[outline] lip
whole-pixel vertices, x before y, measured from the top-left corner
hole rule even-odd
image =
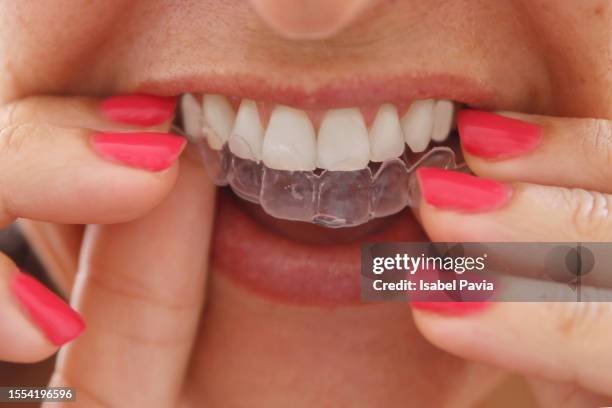
[[[223,192],[219,196],[211,260],[213,271],[227,277],[232,283],[269,300],[279,303],[329,307],[333,306],[361,304],[361,292],[360,249],[363,242],[386,242],[429,241],[409,210],[397,215],[384,229],[348,243],[313,244],[287,238],[255,220],[241,208],[236,198]],[[247,98],[262,102],[282,104],[306,110],[320,110],[343,107],[365,107],[387,103],[401,105],[416,99],[447,99],[481,109],[490,109],[500,104],[503,98],[496,90],[473,78],[445,73],[412,73],[392,76],[348,78],[304,83],[279,82],[253,75],[224,75],[208,74],[173,76],[146,80],[136,87],[136,92],[170,96],[186,93],[201,94],[222,94],[230,97]],[[299,223],[294,223],[297,230],[301,228]]]
[[[376,232],[369,234],[362,240],[358,239],[347,243],[307,243],[288,238],[261,225],[241,208],[235,198],[227,192],[223,191],[219,194],[212,253],[213,271],[226,277],[233,283],[253,293],[278,303],[283,303],[326,307],[344,305],[355,305],[360,303],[360,248],[363,241],[374,242],[387,242],[429,241],[412,215],[406,211],[393,217],[388,224]],[[297,229],[300,224],[294,223]]]
[[[361,244],[365,242],[390,242],[429,241],[409,210],[392,217],[385,228],[348,243],[339,243],[326,237],[327,243],[308,243],[300,239],[291,239],[279,233],[267,223],[261,223],[243,209],[236,198],[223,191],[219,196],[212,250],[212,270],[224,276],[236,285],[276,303],[330,307],[361,304]],[[138,92],[170,96],[184,93],[201,94],[213,93],[271,103],[277,103],[307,110],[320,110],[339,107],[370,106],[385,103],[403,104],[415,99],[449,99],[475,107],[490,107],[498,103],[499,97],[494,90],[473,79],[447,74],[407,74],[402,76],[337,80],[333,82],[319,82],[310,86],[281,84],[255,76],[240,76],[198,75],[178,76],[144,82],[138,88]],[[306,229],[305,224],[293,222],[295,230]]]
[[[417,72],[391,76],[340,78],[307,84],[287,82],[281,82],[249,74],[231,75],[204,74],[194,75],[179,75],[161,78],[148,79],[135,86],[134,92],[152,94],[163,96],[173,96],[185,93],[217,94],[266,102],[282,104],[306,110],[318,110],[345,107],[353,107],[379,105],[383,103],[394,103],[400,105],[416,99],[446,99],[465,104],[474,108],[487,110],[502,106],[504,102],[502,97],[493,87],[473,78],[445,73]]]

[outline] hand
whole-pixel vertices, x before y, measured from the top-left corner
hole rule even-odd
[[[31,97],[0,108],[0,227],[4,227],[19,217],[68,224],[106,224],[123,222],[140,217],[161,202],[174,185],[178,172],[177,158],[184,146],[184,141],[178,137],[159,133],[141,133],[167,128],[174,111],[174,101],[151,99],[145,97],[119,98],[103,101],[87,98]],[[32,278],[20,272],[10,259],[0,253],[0,359],[17,362],[32,362],[48,357],[62,345],[79,335],[84,329],[84,321],[61,300]],[[109,132],[120,131],[129,132],[118,136]],[[89,129],[105,130],[100,133]]]
[[[425,229],[433,241],[467,241],[612,242],[612,121],[596,119],[571,119],[513,114],[498,115],[473,111],[464,111],[459,114],[458,123],[462,146],[468,166],[481,178],[437,169],[421,169],[418,176],[423,198],[419,213]],[[563,303],[498,303],[477,307],[472,304],[416,304],[414,314],[419,329],[432,343],[455,355],[523,373],[533,378],[534,390],[546,406],[592,406],[612,399],[612,347],[612,303]],[[602,285],[609,287],[612,283],[611,275]],[[573,385],[574,392],[567,393],[568,384]]]

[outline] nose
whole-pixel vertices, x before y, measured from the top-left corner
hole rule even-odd
[[[262,19],[266,23],[275,31],[284,37],[292,39],[323,39],[334,35],[355,20],[381,0],[249,0],[254,9]]]

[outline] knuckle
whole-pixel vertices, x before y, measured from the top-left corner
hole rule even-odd
[[[555,331],[559,334],[560,338],[568,342],[579,341],[584,341],[583,334],[600,332],[602,327],[606,327],[612,314],[610,304],[606,302],[564,302],[560,303],[550,303],[549,307],[553,308],[553,315],[559,316],[554,327]]]
[[[14,204],[9,194],[3,192],[0,196],[0,228],[3,228],[13,222],[17,218]]]
[[[35,121],[39,111],[38,104],[35,97],[28,97],[18,101],[9,103],[0,110],[0,128],[16,126],[21,124]]]
[[[27,143],[29,136],[35,130],[33,125],[25,124],[16,124],[18,125],[13,125],[0,129],[0,156],[4,159],[14,157],[18,157]]]
[[[0,110],[0,128],[8,127],[13,126],[16,122],[16,117],[17,113],[18,105],[17,103],[9,103]]]
[[[119,340],[128,343],[137,344],[159,349],[169,349],[183,346],[192,342],[193,334],[190,325],[186,323],[193,314],[201,308],[201,299],[189,300],[180,300],[181,296],[174,296],[168,293],[161,293],[150,288],[146,289],[135,281],[128,279],[123,279],[120,286],[112,279],[103,277],[93,272],[87,281],[96,292],[112,299],[113,304],[121,305],[126,309],[136,311],[146,321],[148,316],[159,318],[171,322],[172,330],[150,330],[146,327],[142,327],[137,324],[121,325],[116,325],[108,332]],[[167,320],[162,317],[167,316],[171,318]]]
[[[601,343],[601,338],[608,336],[610,332],[609,328],[612,317],[612,304],[608,302],[569,302],[545,303],[549,309],[547,315],[554,316],[551,327],[553,338],[557,339],[560,347],[569,350],[574,350],[575,355],[583,355],[587,362],[592,355],[601,356],[600,365],[610,365],[606,357],[607,343]],[[593,383],[592,370],[575,359],[570,359],[568,369],[571,376],[570,381],[583,387]],[[608,388],[612,383],[609,379],[604,387]],[[573,396],[568,393],[568,400]]]
[[[10,171],[16,168],[19,163],[23,160],[23,155],[32,140],[36,137],[36,133],[40,130],[36,125],[30,124],[17,124],[0,129],[0,163],[2,163],[0,183],[0,226],[6,225],[11,222],[17,217],[16,208],[12,195],[13,188],[17,188],[12,181]]]
[[[200,299],[188,300],[171,291],[161,290],[156,291],[151,288],[147,288],[140,280],[124,276],[121,285],[117,283],[116,277],[109,278],[104,274],[91,274],[89,278],[90,283],[100,292],[105,292],[119,301],[134,305],[138,305],[146,309],[156,309],[171,313],[182,313],[191,311],[200,307]]]
[[[586,131],[587,137],[582,138],[582,152],[589,161],[595,165],[595,176],[602,180],[607,184],[611,182],[612,178],[612,122],[602,119],[586,119]]]
[[[25,137],[22,135],[27,134],[28,129],[23,128],[26,125],[15,125],[0,129],[0,159],[3,169],[10,169],[14,168],[13,163],[17,161],[25,143]],[[7,225],[13,221],[16,217],[16,207],[11,192],[10,174],[7,179],[5,173],[0,188],[0,227]]]
[[[80,406],[86,406],[90,408],[110,408],[117,407],[108,398],[112,393],[100,393],[99,388],[91,385],[89,381],[83,381],[77,376],[73,376],[71,375],[61,368],[56,367],[55,370],[51,376],[50,385],[56,387],[71,387],[78,390],[79,396]]]
[[[571,223],[578,238],[584,240],[588,239],[601,240],[607,240],[612,238],[610,217],[612,209],[612,196],[599,192],[580,189],[573,189],[565,190],[563,197],[564,204],[569,211]]]

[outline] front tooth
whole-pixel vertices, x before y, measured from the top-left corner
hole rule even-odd
[[[433,108],[436,101],[429,99],[427,100],[418,100],[413,102],[407,112],[402,119],[402,128],[404,133],[405,141],[413,152],[421,152],[425,150],[429,144],[433,127]]]
[[[370,160],[374,162],[381,162],[387,159],[394,158],[401,156],[404,150],[404,141],[397,110],[392,104],[383,104],[380,108],[376,116],[369,133],[370,151]]]
[[[322,120],[318,135],[317,152],[318,166],[324,169],[336,171],[346,171],[357,170],[365,168],[369,162],[370,152],[368,134],[363,118],[359,110],[355,108],[335,109],[327,111]]]
[[[316,169],[316,136],[312,123],[305,112],[285,106],[277,105],[272,113],[265,133],[262,150],[263,163],[270,168],[280,170],[288,170],[311,171]]]
[[[433,111],[434,124],[431,137],[434,142],[443,142],[448,137],[453,123],[455,112],[455,106],[453,102],[448,100],[438,100],[435,104]]]
[[[264,130],[261,123],[257,107],[254,101],[245,99],[241,102],[231,134],[228,142],[231,152],[240,158],[252,160],[257,162],[261,160],[262,147],[264,136]]]
[[[203,118],[204,122],[203,127],[204,134],[208,134],[208,142],[211,148],[216,150],[220,150],[229,137],[235,118],[235,113],[227,99],[223,96],[219,95],[205,95],[203,98]]]
[[[185,132],[190,140],[194,141],[201,137],[202,137],[202,122],[203,124],[202,110],[198,101],[192,94],[184,94],[181,99],[181,107],[183,126]]]

